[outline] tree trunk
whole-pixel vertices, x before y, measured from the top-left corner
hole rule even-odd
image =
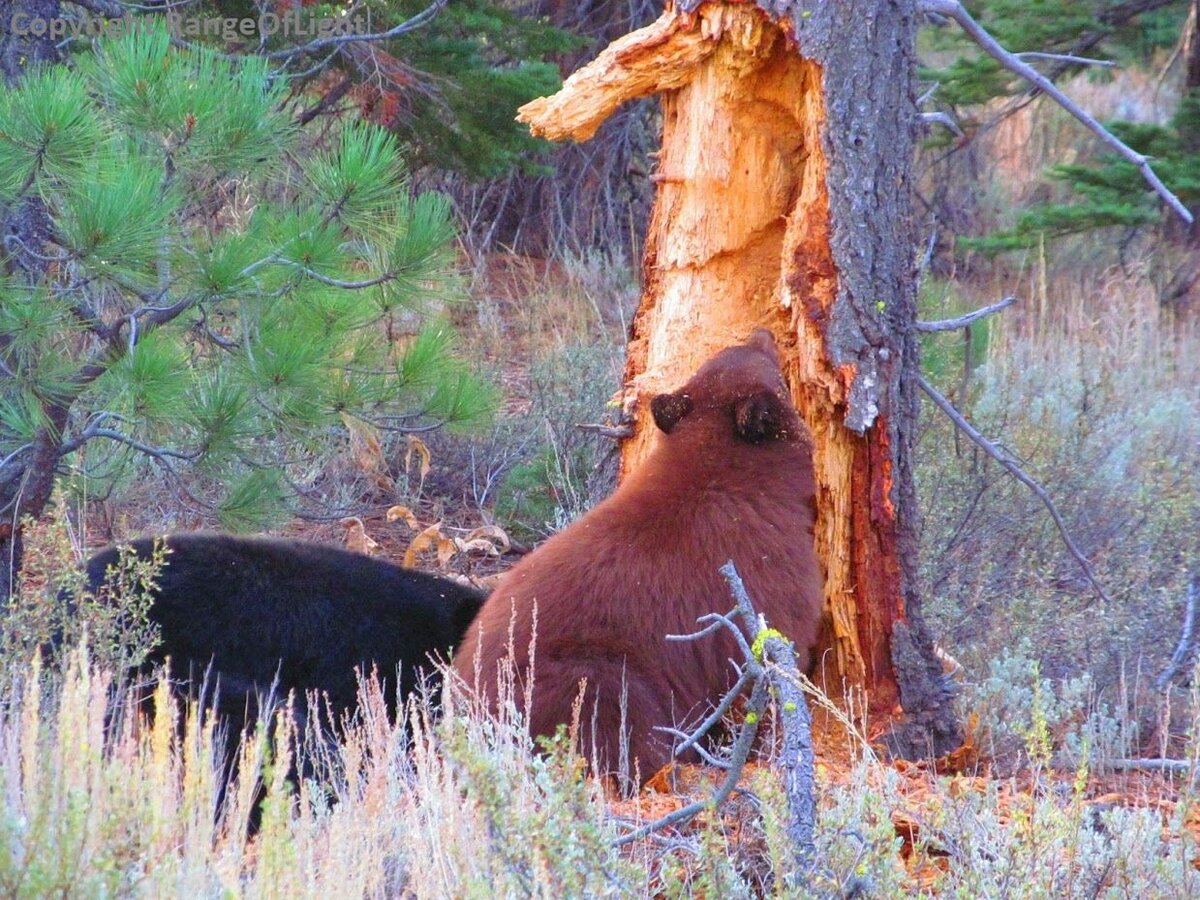
[[[941,754],[956,745],[959,735],[915,591],[916,509],[911,463],[916,420],[915,241],[909,181],[915,144],[915,4],[858,0],[813,4],[775,0],[763,9],[748,3],[693,3],[669,8],[656,23],[620,39],[565,83],[559,94],[527,104],[520,116],[546,138],[586,140],[618,104],[634,97],[663,93],[663,133],[655,203],[646,240],[644,293],[632,327],[626,375],[636,432],[623,448],[622,473],[639,465],[653,436],[642,397],[678,386],[711,352],[741,340],[757,325],[771,328],[781,345],[796,405],[813,433],[818,487],[817,550],[826,567],[826,598],[832,621],[830,681],[866,689],[872,725],[889,724],[892,747],[905,755]]]
[[[49,34],[49,28],[39,26],[63,17],[60,0],[11,0],[0,5],[0,69],[9,88],[16,85],[27,71],[34,66],[56,62],[62,57],[57,45],[63,39]]]

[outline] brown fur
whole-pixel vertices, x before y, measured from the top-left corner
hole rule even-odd
[[[679,392],[655,396],[650,407],[661,433],[647,460],[607,499],[505,574],[461,644],[453,667],[470,684],[478,667],[482,688],[494,704],[496,669],[512,647],[518,676],[526,678],[535,604],[537,632],[530,727],[534,734],[552,734],[558,724],[569,722],[581,679],[588,679],[581,749],[597,748],[599,772],[618,770],[622,695],[625,690],[630,761],[646,779],[670,759],[671,740],[653,727],[695,722],[733,683],[729,660],[739,653],[726,633],[684,643],[667,642],[663,635],[695,632],[697,617],[733,607],[729,589],[717,568],[733,559],[759,612],[794,641],[803,667],[817,637],[822,603],[820,568],[813,549],[814,489],[810,436],[789,401],[771,335],[759,330],[746,344],[726,349],[708,361]]]

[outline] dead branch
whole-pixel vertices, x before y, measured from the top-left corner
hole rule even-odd
[[[403,35],[422,27],[436,17],[450,0],[433,0],[430,6],[406,20],[383,32],[364,34],[353,33],[319,38],[303,45],[261,54],[268,59],[283,59],[286,64],[299,55],[313,54],[329,48],[336,48],[349,44],[365,42],[378,42],[392,39]]]
[[[955,119],[947,113],[942,111],[918,113],[918,117],[921,122],[926,125],[940,124],[948,129],[958,137],[965,137],[965,135]]]
[[[931,333],[950,331],[965,327],[981,319],[996,313],[1014,304],[1018,299],[1014,296],[1008,296],[997,302],[954,319],[928,322],[916,321],[913,326],[918,332]]]
[[[612,425],[601,423],[576,423],[574,427],[584,432],[588,432],[616,440],[626,439],[633,436],[632,425]]]
[[[922,0],[921,8],[924,12],[954,19],[977,45],[1006,68],[1019,75],[1055,100],[1058,104],[1090,130],[1111,150],[1138,168],[1144,179],[1167,205],[1190,226],[1195,218],[1182,202],[1165,185],[1149,165],[1148,157],[1135,151],[1109,131],[1089,113],[1073,101],[1046,76],[1039,72],[1016,55],[1008,51],[981,25],[974,19],[959,0]]]
[[[1021,60],[1029,59],[1044,60],[1066,63],[1072,65],[1091,66],[1107,68],[1113,68],[1117,66],[1114,61],[1077,56],[1069,54],[1064,54],[1043,52],[1028,51],[1012,54],[1017,58]]]
[[[616,843],[620,846],[690,819],[707,808],[719,808],[735,789],[754,742],[769,696],[775,698],[785,738],[780,759],[789,806],[788,833],[795,845],[801,872],[809,870],[815,858],[813,835],[815,827],[814,762],[810,717],[792,645],[782,634],[769,628],[763,617],[756,612],[732,560],[719,569],[728,582],[737,606],[729,614],[708,614],[697,621],[705,627],[689,635],[668,635],[667,640],[686,641],[701,639],[723,628],[731,632],[745,658],[737,680],[710,715],[690,733],[668,728],[659,729],[682,739],[675,754],[694,748],[705,761],[726,771],[725,781],[708,799],[697,801],[621,837]],[[745,718],[737,731],[729,761],[718,760],[699,745],[700,740],[721,719],[747,686],[751,688]],[[735,612],[744,624],[740,629],[734,619]]]
[[[684,86],[693,76],[696,65],[716,50],[717,41],[710,38],[704,28],[694,27],[692,17],[668,8],[658,20],[613,42],[592,61],[568,77],[556,94],[531,101],[518,109],[517,120],[528,124],[533,135],[556,141],[567,139],[580,142],[590,139],[605,120],[621,105],[627,101]]]
[[[1107,761],[1101,764],[1106,768],[1118,771],[1139,771],[1188,772],[1192,767],[1192,762],[1188,760],[1181,760],[1161,758],[1129,759],[1120,758]]]
[[[706,809],[717,809],[728,799],[739,781],[757,733],[758,724],[765,710],[768,693],[766,681],[760,677],[755,682],[747,708],[746,719],[740,728],[733,746],[726,777],[721,786],[708,798],[691,803],[621,837],[614,842],[615,846],[621,846],[642,838],[651,833],[689,820]]]
[[[955,409],[951,403],[922,376],[917,375],[918,386],[960,430],[1019,481],[1025,485],[1039,498],[1050,514],[1066,546],[1099,597],[1107,603],[1111,603],[1111,599],[1097,580],[1089,563],[1072,538],[1057,508],[1047,492],[1038,482],[1028,475],[1011,455],[980,433]]]
[[[1161,692],[1166,691],[1171,682],[1175,680],[1181,670],[1190,668],[1190,663],[1200,643],[1200,635],[1197,631],[1197,618],[1200,607],[1198,595],[1200,591],[1200,572],[1194,572],[1189,579],[1186,589],[1184,619],[1179,640],[1169,663],[1156,678],[1156,687]]]
[[[807,871],[815,861],[814,831],[816,822],[815,783],[815,763],[811,717],[801,684],[794,648],[783,635],[770,629],[762,617],[756,613],[734,564],[731,559],[719,570],[728,582],[746,627],[755,634],[754,648],[761,647],[761,656],[782,724],[783,742],[779,762],[789,809],[787,832],[797,850],[801,871]]]

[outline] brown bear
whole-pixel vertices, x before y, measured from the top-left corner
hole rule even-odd
[[[512,652],[519,696],[528,684],[531,635],[536,631],[529,725],[533,734],[549,735],[570,719],[585,678],[581,747],[599,773],[621,772],[624,763],[646,780],[671,759],[672,740],[654,727],[695,723],[736,680],[730,661],[740,656],[731,636],[724,632],[690,642],[668,642],[664,635],[695,632],[700,615],[731,610],[734,600],[718,568],[732,558],[758,611],[795,643],[801,665],[807,667],[822,616],[822,577],[814,546],[815,494],[811,438],[789,399],[772,336],[760,329],[744,344],[728,348],[709,359],[679,391],[653,397],[650,412],[660,432],[648,458],[607,499],[506,572],[462,641],[453,665],[459,676],[482,691],[494,708],[498,666]],[[627,733],[627,758],[621,754],[622,732]]]

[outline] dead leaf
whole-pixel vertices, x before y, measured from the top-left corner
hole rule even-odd
[[[405,469],[406,473],[410,470],[414,453],[420,458],[419,475],[420,484],[419,491],[431,468],[431,453],[428,447],[420,438],[413,435],[406,435],[408,446],[405,458]]]
[[[458,550],[457,542],[454,538],[449,538],[439,535],[437,542],[437,559],[440,567],[445,568]]]
[[[386,521],[390,523],[402,518],[411,529],[416,530],[420,528],[418,519],[409,507],[401,505],[394,505],[387,510],[386,515]]]
[[[355,467],[362,473],[368,477],[379,487],[385,490],[394,491],[395,485],[386,472],[386,463],[383,456],[382,445],[378,430],[371,424],[342,412],[341,417],[348,431],[351,454]]]
[[[497,586],[503,577],[503,573],[496,573],[488,576],[476,576],[471,579],[471,583],[476,587],[490,594]]]
[[[346,531],[344,539],[345,546],[352,551],[366,555],[373,555],[379,548],[379,544],[366,533],[364,524],[359,517],[348,517],[340,521]]]
[[[474,529],[463,538],[464,543],[469,544],[480,539],[485,539],[494,543],[498,546],[500,555],[508,552],[511,548],[511,542],[506,532],[497,525],[484,525]]]
[[[488,540],[482,539],[470,540],[456,539],[455,544],[458,551],[465,553],[480,551],[490,556],[499,556],[502,552],[495,544]]]
[[[442,522],[436,522],[423,530],[414,537],[406,550],[402,564],[406,568],[415,568],[418,556],[427,549],[433,546],[441,535],[440,528]]]

